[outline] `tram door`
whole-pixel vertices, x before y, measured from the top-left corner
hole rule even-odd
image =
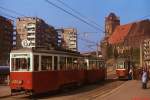
[[[54,56],[54,70],[57,70],[58,64],[58,57],[56,56]]]

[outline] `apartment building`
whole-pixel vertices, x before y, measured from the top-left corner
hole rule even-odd
[[[21,17],[16,20],[16,48],[21,48],[28,47],[26,48],[39,47],[49,47],[54,48],[58,46],[58,36],[57,32],[54,27],[49,25],[42,20],[42,19],[35,17]]]
[[[77,43],[77,30],[73,28],[63,28],[62,31],[62,37],[61,41],[62,45],[61,43],[62,48],[69,49],[67,50],[77,51],[78,50]]]
[[[13,38],[13,24],[12,20],[6,18],[2,16],[0,16],[0,66],[4,66],[8,64],[9,58],[9,54],[12,48]]]

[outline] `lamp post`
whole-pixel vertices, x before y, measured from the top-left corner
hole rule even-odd
[[[143,63],[143,51],[142,46],[143,48],[142,43],[141,41],[140,44],[140,67],[142,67]]]

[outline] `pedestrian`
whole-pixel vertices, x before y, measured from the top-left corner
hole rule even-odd
[[[142,74],[142,88],[145,89],[147,88],[148,77],[148,73],[144,67]]]
[[[131,80],[132,80],[133,73],[132,68],[130,68],[129,73],[128,79]]]

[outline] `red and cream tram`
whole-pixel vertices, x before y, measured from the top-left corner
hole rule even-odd
[[[10,54],[10,81],[11,95],[15,92],[21,91],[25,91],[26,93],[35,94],[42,93],[59,89],[66,86],[73,84],[80,85],[86,83],[90,83],[95,82],[99,80],[104,80],[106,75],[106,72],[104,60],[93,58],[85,57],[78,53],[60,51],[54,50],[35,49],[25,48],[27,49],[12,50]]]
[[[125,59],[119,59],[117,60],[116,69],[116,73],[119,79],[128,79],[129,70],[131,66],[131,62]]]

